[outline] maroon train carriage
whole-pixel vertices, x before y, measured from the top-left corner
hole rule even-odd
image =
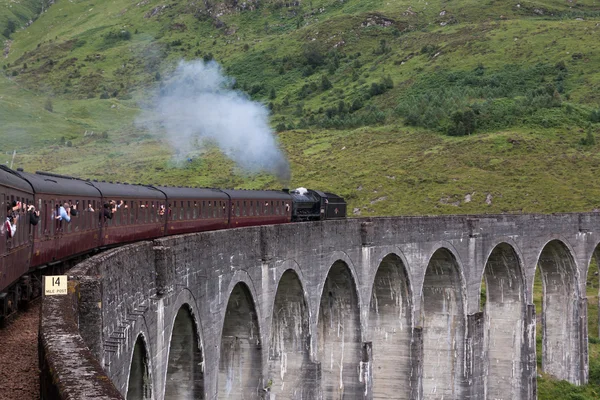
[[[222,229],[226,229],[229,224],[229,196],[217,189],[205,188],[172,187],[162,186],[154,186],[152,187],[164,193],[168,200],[168,203],[164,209],[160,208],[156,211],[166,216],[167,226],[166,224],[166,235],[180,234],[201,231]]]
[[[0,166],[0,215],[4,240],[0,240],[0,326],[8,315],[15,311],[18,301],[29,300],[40,287],[39,280],[42,274],[60,273],[66,265],[61,263],[103,247],[175,234],[251,226],[277,224],[298,221],[342,218],[346,217],[346,202],[335,194],[304,189],[292,191],[223,190],[219,189],[134,185],[124,183],[100,182],[41,172],[33,174]],[[57,220],[59,208],[66,203],[71,206],[71,222]],[[31,225],[31,214],[26,211],[31,204],[41,213],[38,225]],[[7,216],[18,215],[15,226],[7,226]],[[104,216],[104,204],[110,204],[108,216]],[[13,202],[20,205],[13,210]]]
[[[222,189],[222,191],[231,197],[231,209],[230,227],[234,228],[238,227],[286,223],[291,221],[291,211],[292,207],[290,194],[282,191],[231,190]]]
[[[0,241],[0,319],[14,311],[20,298],[20,286],[15,286],[9,293],[3,290],[16,282],[20,277],[28,272],[30,263],[33,227],[31,228],[26,210],[28,205],[33,204],[33,192],[31,186],[19,177],[17,173],[3,166],[0,166],[0,216],[2,225],[1,232],[3,237]],[[6,223],[7,219],[7,207],[11,207],[11,215],[13,201],[22,203],[21,207],[14,212],[19,216],[16,221],[16,229],[12,237],[7,231]]]
[[[89,209],[90,204],[93,209],[100,205],[101,199],[100,191],[88,182],[75,178],[54,174],[39,172],[33,174],[20,171],[19,175],[33,186],[36,202],[35,207],[40,213],[39,223],[33,229],[33,250],[31,262],[32,267],[49,264],[87,253],[100,245],[100,232],[95,212]],[[78,213],[71,216],[70,222],[63,220],[57,220],[59,209],[65,203],[75,206]]]
[[[101,241],[103,246],[111,245],[155,238],[164,235],[166,215],[160,215],[158,211],[161,207],[165,207],[167,202],[164,193],[154,188],[148,186],[123,183],[99,182],[95,181],[91,183],[102,193],[102,203],[96,209],[96,216],[101,226]],[[115,201],[116,206],[109,206],[116,209],[111,218],[104,218],[103,213],[103,205]]]

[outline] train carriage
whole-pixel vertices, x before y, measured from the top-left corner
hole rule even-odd
[[[161,216],[157,211],[161,205],[166,205],[166,197],[161,191],[148,186],[123,183],[101,182],[93,181],[92,183],[102,194],[102,202],[97,209],[97,215],[101,228],[101,237],[103,246],[155,238],[164,235],[165,221],[166,216]],[[113,210],[111,218],[104,217],[103,209],[106,205]]]
[[[94,217],[95,213],[88,209],[88,205],[96,206],[100,205],[101,196],[99,191],[88,182],[75,178],[54,174],[39,172],[33,174],[19,171],[19,175],[33,187],[36,201],[35,207],[40,213],[40,221],[33,229],[33,249],[31,266],[38,266],[69,258],[87,252],[99,246],[100,242],[100,234],[98,224]],[[75,206],[78,215],[72,215],[69,222],[57,219],[60,207],[66,203]]]
[[[32,239],[32,232],[26,211],[28,205],[32,204],[34,199],[32,187],[15,172],[0,165],[0,219],[2,223],[1,233],[6,239],[0,241],[0,289],[8,286],[15,282],[28,271],[30,263]],[[15,212],[18,217],[15,224],[16,228],[14,234],[8,233],[6,224],[7,218],[12,213],[13,201],[21,204]],[[5,300],[6,294],[0,295],[0,308],[11,306]]]
[[[160,208],[156,211],[160,214],[165,214],[167,223],[166,228],[166,234],[180,234],[199,231],[222,229],[228,228],[229,210],[229,197],[219,189],[201,188],[171,187],[163,186],[152,186],[156,189],[164,193],[168,199],[168,203],[164,209]]]
[[[43,172],[29,173],[0,166],[0,218],[3,222],[0,243],[0,326],[16,308],[17,302],[30,300],[39,287],[42,274],[61,274],[70,262],[97,249],[136,241],[152,239],[168,235],[241,227],[287,223],[293,221],[318,220],[346,217],[346,204],[342,198],[333,194],[300,188],[294,191],[225,190],[221,189],[134,185],[124,183],[100,182]],[[32,204],[41,214],[36,225],[27,210]],[[63,205],[71,210],[70,221],[58,217]],[[10,225],[9,216],[15,223]]]
[[[222,189],[230,198],[231,204],[230,211],[231,215],[230,220],[230,227],[234,228],[238,227],[286,223],[291,221],[291,210],[292,208],[290,194],[280,191],[231,190]]]

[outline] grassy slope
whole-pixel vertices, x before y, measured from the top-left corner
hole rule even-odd
[[[213,56],[254,99],[273,103],[273,124],[286,126],[279,138],[292,163],[292,185],[322,188],[344,195],[357,215],[586,211],[599,208],[600,187],[596,179],[600,162],[597,147],[578,144],[588,128],[590,111],[600,108],[599,7],[594,0],[572,3],[553,0],[513,3],[492,0],[482,3],[469,0],[415,2],[309,0],[296,7],[277,6],[275,1],[264,0],[258,10],[231,9],[216,1],[212,12],[190,2],[113,0],[109,2],[59,0],[33,24],[10,35],[13,40],[8,58],[0,58],[5,74],[0,76],[0,162],[10,161],[13,149],[18,151],[15,163],[29,170],[40,169],[88,177],[138,182],[255,188],[280,187],[271,175],[247,176],[212,148],[184,166],[175,164],[164,141],[134,127],[133,121],[150,88],[157,86],[157,72],[165,78],[178,60]],[[514,104],[545,84],[561,85],[560,107],[541,108],[511,122],[501,121],[467,137],[445,137],[438,128],[407,126],[396,108],[426,96],[426,107],[442,93],[459,93],[463,85],[450,83],[448,73],[466,73],[469,80],[492,79],[511,87],[519,78],[524,88],[506,97],[494,97],[494,104]],[[588,284],[592,384],[580,389],[543,377],[539,382],[539,398],[593,398],[600,390],[594,373],[599,374],[597,335],[597,280]],[[372,111],[385,115],[378,123],[329,129],[305,121],[324,121],[325,110],[342,102],[348,105],[361,98],[363,105],[355,114],[365,121]],[[16,12],[7,5],[27,5],[18,21],[36,16],[35,2],[0,2],[0,32]],[[387,76],[391,77],[395,86],[380,96],[365,96],[372,84]],[[314,46],[325,61],[307,73],[305,46]],[[481,93],[490,87],[476,88],[481,92],[457,99],[467,105],[482,100]],[[334,88],[321,90],[322,76],[327,76]],[[538,64],[549,70],[543,77],[532,70]],[[126,40],[114,40],[124,30],[132,35]],[[473,73],[480,66],[484,71],[482,77]],[[44,108],[50,97],[53,111]],[[61,145],[62,136],[73,146]],[[563,63],[563,73],[553,66]],[[335,57],[338,65],[329,71]],[[537,298],[542,286],[536,285]]]

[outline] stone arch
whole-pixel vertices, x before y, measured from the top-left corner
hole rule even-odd
[[[293,269],[288,269],[282,275],[279,281],[274,302],[271,321],[272,322],[269,346],[269,372],[271,392],[276,398],[297,399],[316,398],[315,391],[315,374],[314,365],[310,359],[310,334],[308,308],[300,278]]]
[[[153,398],[152,391],[151,369],[149,364],[149,355],[145,339],[143,334],[139,334],[136,340],[132,354],[128,382],[126,400],[141,400]]]
[[[537,264],[541,275],[543,289],[541,319],[542,341],[542,370],[547,373],[559,379],[564,379],[576,384],[581,383],[579,374],[581,351],[580,328],[579,286],[577,281],[578,269],[572,251],[563,241],[555,239],[546,243],[539,256]]]
[[[262,365],[260,333],[256,309],[250,290],[245,283],[239,282],[234,287],[230,294],[224,319],[221,338],[218,385],[218,398],[239,399],[252,399],[259,398],[264,388],[262,380]]]
[[[485,353],[487,354],[486,383],[486,399],[518,399],[521,394],[521,348],[524,330],[524,284],[522,264],[513,246],[504,242],[496,245],[489,254],[483,272],[483,279],[485,283],[484,332]]]
[[[424,276],[421,300],[421,317],[423,344],[423,362],[422,383],[424,399],[455,398],[461,398],[460,390],[462,371],[462,362],[464,355],[465,324],[464,307],[464,285],[458,261],[454,254],[446,248],[438,248],[433,254],[430,259]]]
[[[348,266],[344,261],[338,260],[333,263],[326,278],[321,296],[318,317],[318,325],[317,352],[321,367],[321,387],[323,399],[362,398],[364,390],[362,379],[359,375],[362,358],[362,350],[359,299],[354,279]]]
[[[598,275],[600,268],[600,243],[596,243],[594,249],[587,259],[586,265],[585,276],[586,288],[598,288],[595,294],[597,298],[596,303],[593,307],[597,307],[599,324],[595,327],[589,326],[589,335],[598,338],[600,337],[600,287]],[[585,297],[586,297],[588,304],[588,317],[591,303],[588,298],[586,289]]]
[[[169,350],[168,364],[165,385],[165,398],[177,400],[180,399],[204,399],[204,363],[201,345],[196,324],[195,323],[191,307],[186,303],[180,307],[173,324]]]
[[[381,260],[374,279],[371,295],[369,315],[369,336],[372,342],[372,382],[373,399],[411,399],[411,379],[412,371],[411,366],[412,314],[412,295],[406,266],[397,254],[388,254]]]

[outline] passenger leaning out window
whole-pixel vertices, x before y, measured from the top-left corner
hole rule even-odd
[[[30,224],[34,226],[38,224],[40,219],[40,212],[36,210],[34,205],[29,205],[28,210],[29,220]]]
[[[58,214],[55,218],[60,221],[65,220],[66,222],[70,222],[71,218],[70,209],[69,203],[64,203],[59,209]]]

